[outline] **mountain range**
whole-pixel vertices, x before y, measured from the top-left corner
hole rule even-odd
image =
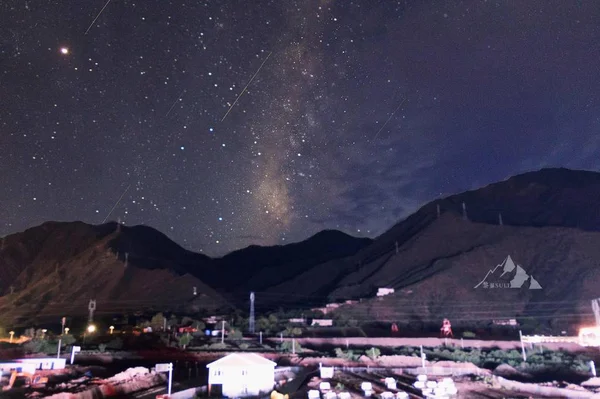
[[[323,231],[299,243],[270,247],[250,246],[217,259],[185,250],[161,233],[147,226],[128,227],[113,223],[94,226],[79,222],[50,222],[1,239],[0,255],[0,322],[23,324],[63,315],[86,316],[89,299],[97,299],[97,312],[106,314],[153,309],[215,312],[226,308],[247,307],[249,291],[255,291],[257,310],[281,307],[319,307],[328,302],[361,299],[361,304],[342,306],[347,316],[366,321],[433,323],[444,317],[452,317],[458,322],[481,322],[494,319],[518,317],[524,320],[574,324],[586,322],[592,317],[589,300],[599,296],[600,266],[600,173],[558,168],[525,173],[481,188],[432,201],[373,240],[353,237],[338,231]],[[378,288],[394,288],[395,294],[374,299]]]

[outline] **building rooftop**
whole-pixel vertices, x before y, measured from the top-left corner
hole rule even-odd
[[[265,358],[257,354],[253,353],[231,353],[211,363],[207,364],[207,369],[214,366],[237,367],[246,366],[250,366],[269,365],[276,366],[276,363]]]

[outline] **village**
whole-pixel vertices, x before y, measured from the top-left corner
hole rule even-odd
[[[594,397],[600,390],[600,378],[596,378],[595,362],[599,361],[597,327],[583,328],[579,337],[560,336],[522,335],[515,319],[490,320],[490,324],[513,331],[515,339],[495,340],[479,338],[471,331],[462,331],[455,336],[450,319],[440,320],[438,336],[404,337],[396,324],[391,324],[387,336],[368,336],[358,333],[360,327],[337,326],[338,319],[334,311],[354,303],[346,301],[300,312],[301,318],[280,312],[260,316],[247,318],[237,315],[213,315],[201,318],[166,316],[160,313],[133,325],[94,321],[94,302],[86,328],[76,337],[63,317],[60,332],[54,333],[49,329],[28,329],[21,334],[11,331],[0,342],[2,350],[2,395],[8,397],[53,397],[57,399],[68,393],[70,398],[103,397],[170,398],[329,398],[448,398],[505,397],[508,391],[514,397]],[[392,294],[394,290],[384,288],[376,291],[379,298]]]

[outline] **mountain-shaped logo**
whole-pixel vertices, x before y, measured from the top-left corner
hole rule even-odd
[[[522,288],[537,289],[542,289],[541,285],[530,275],[525,271],[521,265],[515,264],[509,254],[504,261],[488,272],[482,281],[473,288],[507,288],[518,289]]]

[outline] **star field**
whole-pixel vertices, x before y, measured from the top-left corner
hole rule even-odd
[[[354,235],[376,236],[433,198],[477,187],[517,173],[546,166],[599,169],[600,123],[600,57],[600,6],[597,2],[531,1],[517,3],[485,1],[338,1],[334,0],[280,1],[133,1],[129,0],[42,2],[8,0],[0,3],[0,235],[17,232],[49,220],[79,220],[96,224],[106,219],[155,227],[186,248],[216,256],[251,244],[272,245],[302,240],[323,229],[336,228]]]

